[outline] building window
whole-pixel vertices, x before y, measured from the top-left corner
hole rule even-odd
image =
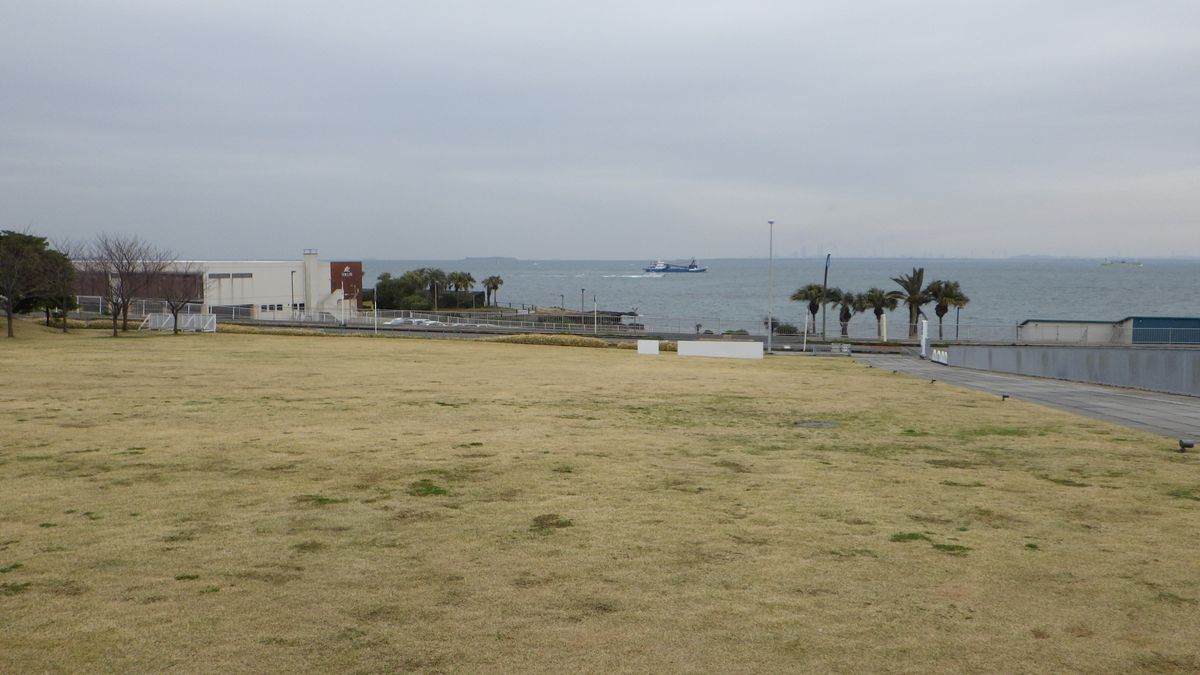
[[[264,312],[268,310],[268,306],[266,305],[260,305],[260,311],[264,311]]]
[[[211,273],[207,276],[211,279],[225,279],[230,278],[231,275],[228,273]]]
[[[232,278],[252,278],[254,274],[247,272],[240,273],[232,273]]]

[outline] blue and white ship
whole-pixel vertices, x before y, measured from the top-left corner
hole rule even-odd
[[[701,273],[706,272],[707,268],[699,266],[693,258],[687,266],[673,264],[660,260],[655,262],[652,266],[644,268],[644,271],[648,273]]]

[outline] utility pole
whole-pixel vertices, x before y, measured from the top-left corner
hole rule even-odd
[[[767,354],[773,353],[773,245],[773,230],[774,220],[768,220],[769,230],[769,255],[768,278],[767,326],[768,333],[767,337]]]
[[[822,339],[826,339],[826,306],[828,298],[827,297],[827,284],[831,253],[827,253],[825,265],[824,277],[822,287],[822,329],[821,333]]]

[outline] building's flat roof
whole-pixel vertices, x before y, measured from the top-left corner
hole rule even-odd
[[[1136,319],[1176,320],[1193,321],[1200,320],[1200,317],[1155,316],[1128,316],[1122,319],[1116,320],[1082,320],[1060,319],[1027,319],[1019,325],[1024,325],[1028,323],[1052,323],[1075,324],[1117,324]]]
[[[267,264],[271,263],[288,264],[303,264],[302,260],[206,260],[178,260],[173,262],[177,263],[212,264]]]

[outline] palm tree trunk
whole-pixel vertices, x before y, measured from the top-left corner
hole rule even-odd
[[[881,321],[882,311],[876,310],[875,314],[877,322],[877,338],[882,338],[882,332]]]

